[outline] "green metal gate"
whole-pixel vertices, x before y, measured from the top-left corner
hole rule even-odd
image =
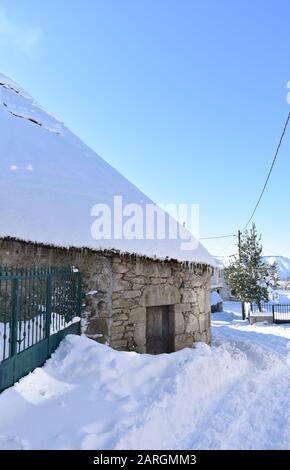
[[[63,268],[25,268],[0,266],[0,392],[11,386],[22,377],[43,364],[57,347],[66,334],[80,334],[80,323],[82,299],[81,278],[80,272],[75,267]]]
[[[273,323],[281,324],[286,323],[290,323],[290,304],[278,304],[270,302],[261,302],[259,306],[256,302],[251,302],[251,314],[254,315],[258,313],[260,314],[262,313],[266,315],[271,315],[273,319]]]

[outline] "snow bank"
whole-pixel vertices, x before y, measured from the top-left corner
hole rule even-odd
[[[200,343],[193,349],[187,349],[168,355],[151,356],[116,351],[83,337],[68,336],[44,367],[37,369],[14,386],[0,395],[0,449],[221,449],[290,449],[290,325],[249,324],[241,319],[241,302],[224,302],[225,312],[217,312],[212,316],[213,348]]]
[[[45,110],[19,86],[6,77],[0,74],[0,194],[1,202],[0,211],[1,227],[0,236],[10,236],[26,240],[65,246],[88,247],[98,249],[113,249],[163,259],[169,258],[214,265],[215,263],[205,248],[182,227],[178,239],[171,239],[168,227],[171,219],[169,215],[165,215],[166,224],[165,239],[158,239],[156,235],[151,239],[120,239],[118,234],[102,240],[95,240],[91,234],[92,224],[96,218],[91,215],[93,206],[97,204],[106,204],[113,212],[114,196],[122,196],[123,206],[130,204],[138,204],[145,214],[146,204],[152,204],[151,200],[87,146],[71,132],[57,119]],[[192,239],[192,247],[181,249],[185,234]]]
[[[68,336],[45,366],[36,370],[13,387],[0,395],[1,420],[0,425],[0,448],[39,449],[90,449],[187,448],[188,439],[198,433],[204,417],[218,396],[228,390],[233,382],[245,374],[248,366],[245,357],[228,345],[212,349],[204,344],[198,344],[195,349],[188,349],[169,355],[165,354],[157,356],[139,355],[135,353],[117,352],[84,337]],[[39,422],[43,424],[39,433]]]

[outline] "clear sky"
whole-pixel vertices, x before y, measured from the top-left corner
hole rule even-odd
[[[234,233],[246,223],[264,182],[290,106],[287,102],[287,83],[290,79],[290,2],[286,0],[86,0],[51,0],[47,3],[36,0],[0,0],[0,71],[15,80],[49,110],[60,116],[76,134],[155,201],[162,203],[200,203],[200,233],[202,237]],[[258,229],[263,235],[265,254],[275,253],[290,256],[290,127],[265,195],[255,218]],[[235,247],[226,248],[231,239],[204,243],[213,254],[232,254]]]

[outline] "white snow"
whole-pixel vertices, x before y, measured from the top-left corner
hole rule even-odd
[[[277,303],[278,301],[281,304],[290,304],[290,292],[286,291],[278,291]]]
[[[97,294],[99,292],[96,290],[92,290],[86,293],[88,294],[85,295],[89,296],[93,296]]]
[[[290,292],[285,290],[286,291],[282,290],[277,289],[277,290],[269,292],[269,300],[266,304],[262,303],[262,307],[266,306],[267,308],[267,304],[271,304],[272,305],[279,304],[279,305],[283,304],[290,305]],[[262,309],[265,310],[265,308]]]
[[[42,340],[45,338],[45,309],[42,309],[44,313],[37,315],[32,319],[18,322],[17,331],[17,339],[22,338],[22,342],[18,346],[18,351],[22,351]],[[0,362],[9,357],[9,341],[11,336],[10,333],[10,323],[8,322],[4,323],[0,322]],[[75,316],[70,321],[66,322],[64,316],[52,311],[51,319],[50,332],[51,335],[62,330],[72,324],[80,321],[80,317]],[[23,335],[25,331],[25,340]]]
[[[107,204],[112,208],[114,196],[123,196],[123,205],[131,203],[140,204],[144,211],[145,205],[153,202],[67,129],[62,122],[42,108],[37,102],[12,80],[0,74],[0,196],[1,200],[0,215],[0,236],[12,236],[27,240],[65,246],[89,247],[99,249],[116,249],[121,251],[140,254],[161,259],[170,258],[177,259],[181,261],[198,262],[214,265],[215,263],[205,248],[191,236],[195,249],[181,249],[184,233],[189,234],[183,227],[183,232],[178,239],[170,239],[167,227],[164,241],[155,237],[151,240],[134,239],[130,240],[115,238],[111,239],[95,240],[91,234],[91,226],[95,219],[91,214],[92,207],[99,203]],[[152,177],[157,177],[152,168]],[[170,217],[167,213],[166,218],[169,223]]]
[[[221,297],[217,291],[213,291],[212,293],[211,291],[210,301],[211,299],[211,303],[212,307],[213,305],[217,305],[218,303],[222,302],[222,298]]]
[[[290,259],[286,257],[280,256],[265,256],[264,255],[263,260],[271,265],[272,265],[277,262],[277,267],[280,281],[281,280],[290,280]]]
[[[290,449],[290,325],[249,324],[241,320],[240,303],[225,303],[225,311],[213,315],[213,348],[199,342],[194,349],[187,349],[168,355],[151,356],[115,351],[84,337],[68,336],[45,366],[36,370],[13,387],[0,395],[0,448],[37,449],[273,449]]]

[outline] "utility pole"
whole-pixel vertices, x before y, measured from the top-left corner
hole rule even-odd
[[[239,258],[240,263],[241,261],[241,236],[242,234],[240,230],[238,230],[238,244]],[[245,312],[245,308],[244,301],[241,302],[242,312],[242,319],[245,320],[246,318]]]

